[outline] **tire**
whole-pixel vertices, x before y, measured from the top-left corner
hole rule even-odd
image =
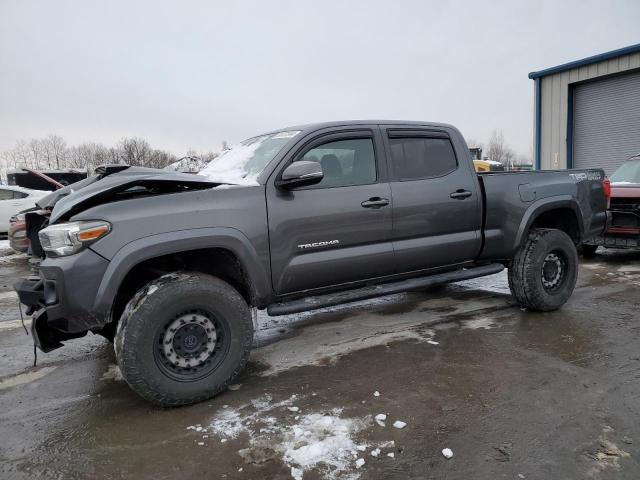
[[[570,297],[576,284],[578,268],[578,256],[576,248],[571,238],[565,232],[555,229],[533,229],[511,263],[508,274],[509,286],[512,294],[521,305],[533,311],[551,311],[560,308]]]
[[[124,378],[131,388],[146,400],[163,407],[186,405],[202,401],[218,394],[242,371],[248,359],[253,340],[253,323],[249,307],[237,290],[218,278],[201,273],[179,272],[166,275],[148,284],[138,291],[128,303],[118,325],[114,343],[117,362]]]
[[[598,248],[598,245],[582,244],[581,248],[583,257],[586,258],[592,258],[596,256],[596,252]]]

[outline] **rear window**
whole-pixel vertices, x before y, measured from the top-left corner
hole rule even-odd
[[[396,179],[400,181],[417,180],[444,176],[457,169],[457,161],[453,147],[449,139],[445,138],[403,137],[389,139],[391,150],[392,164]]]

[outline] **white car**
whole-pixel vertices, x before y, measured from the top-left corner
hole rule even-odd
[[[40,198],[50,193],[49,191],[33,190],[15,186],[0,185],[0,232],[5,233],[9,231],[10,218],[14,215],[19,212],[36,206],[36,201]]]

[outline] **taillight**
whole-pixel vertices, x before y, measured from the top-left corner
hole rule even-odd
[[[603,181],[603,187],[605,198],[608,202],[611,196],[611,184],[609,179],[606,177]]]

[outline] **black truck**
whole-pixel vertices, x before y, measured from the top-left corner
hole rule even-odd
[[[516,301],[530,310],[545,311],[560,308],[574,291],[578,266],[577,245],[602,233],[606,223],[605,175],[600,169],[477,174],[462,135],[451,125],[422,122],[384,121],[349,121],[297,126],[254,137],[223,153],[196,176],[120,165],[100,167],[95,175],[43,198],[28,219],[30,232],[39,231],[33,250],[42,254],[39,277],[18,282],[15,289],[33,317],[32,330],[37,347],[46,352],[90,331],[114,340],[117,363],[131,388],[151,402],[166,406],[195,403],[219,393],[245,366],[252,344],[254,325],[252,309],[267,309],[269,315],[283,315],[497,273],[507,267],[509,286]]]

